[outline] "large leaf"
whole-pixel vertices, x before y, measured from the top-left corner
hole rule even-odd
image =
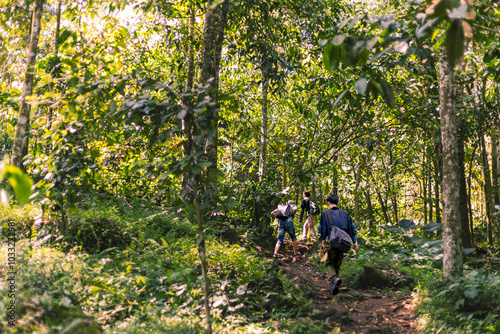
[[[1,161],[0,166],[0,180],[7,179],[11,185],[15,193],[17,201],[21,206],[30,202],[31,188],[33,184],[33,180],[29,176],[25,174],[18,168]],[[7,202],[2,204],[8,204]]]
[[[422,230],[423,229],[427,232],[437,231],[442,229],[442,224],[438,223],[429,223],[429,224],[422,226]]]
[[[478,293],[478,289],[474,287],[473,287],[464,292],[465,297],[472,299],[476,297],[477,297]]]
[[[399,226],[406,229],[414,229],[416,228],[416,224],[412,221],[407,219],[402,219],[404,220],[400,220],[398,223]]]
[[[366,78],[362,78],[358,80],[357,80],[355,84],[354,85],[355,90],[360,94],[364,94],[366,92],[368,81]]]
[[[419,235],[414,234],[411,238],[412,243],[417,244],[421,244],[421,245],[426,243],[427,242],[428,242],[427,238],[418,236]]]
[[[461,60],[464,53],[465,47],[465,42],[463,25],[461,20],[453,20],[450,27],[447,32],[446,37],[446,47],[448,62],[452,68]]]

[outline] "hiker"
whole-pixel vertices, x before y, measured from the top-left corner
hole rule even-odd
[[[356,231],[351,217],[347,212],[338,208],[339,199],[336,195],[332,195],[327,198],[327,204],[329,208],[321,213],[320,224],[318,229],[320,243],[321,241],[328,240],[332,228],[330,224],[330,217],[333,224],[347,233],[350,237],[354,246],[356,252],[359,248],[356,239]],[[331,247],[327,251],[328,256],[325,262],[327,272],[330,282],[329,291],[330,295],[334,295],[338,293],[342,281],[339,277],[340,267],[344,257],[344,253],[338,249]]]
[[[301,255],[297,250],[297,239],[295,233],[295,228],[293,222],[293,218],[297,210],[297,206],[293,200],[289,200],[286,205],[278,205],[277,209],[271,212],[271,215],[275,216],[278,220],[278,240],[275,247],[273,258],[278,258],[277,254],[279,249],[281,245],[284,241],[285,231],[288,233],[292,241],[293,248],[294,252],[294,257]]]
[[[301,203],[301,209],[302,207],[301,213],[299,219],[299,224],[301,224],[304,216],[304,212],[306,212],[306,220],[303,226],[302,240],[306,241],[309,230],[311,235],[316,241],[317,237],[314,227],[314,223],[316,218],[316,214],[314,212],[313,208],[311,208],[311,204],[317,208],[316,204],[310,200],[310,191],[303,191],[303,199]]]

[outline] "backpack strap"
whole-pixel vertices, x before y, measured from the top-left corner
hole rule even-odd
[[[334,226],[333,221],[333,219],[330,212],[330,209],[328,209],[327,211],[326,209],[326,214],[332,228]]]

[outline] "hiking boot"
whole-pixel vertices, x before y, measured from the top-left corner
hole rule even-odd
[[[339,293],[340,286],[342,282],[342,280],[337,277],[333,277],[330,283],[329,290],[329,294],[331,295],[335,295]]]

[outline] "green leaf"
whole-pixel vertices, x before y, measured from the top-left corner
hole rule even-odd
[[[341,93],[340,93],[336,100],[334,101],[333,106],[335,107],[342,99],[346,94],[349,91],[345,90]]]
[[[478,293],[478,292],[477,288],[474,287],[467,290],[464,292],[465,297],[472,299],[477,297]]]
[[[460,61],[464,53],[465,47],[465,41],[464,34],[463,25],[461,20],[453,20],[448,30],[446,36],[446,48],[448,60],[449,65],[454,68],[456,64]]]
[[[346,35],[345,35],[341,34],[343,35],[338,35],[333,38],[332,41],[333,45],[337,45],[335,46],[341,45],[344,41],[346,37]]]
[[[383,93],[383,97],[386,103],[391,107],[393,107],[395,104],[395,98],[392,86],[386,81],[384,79],[380,79],[379,81],[382,87]]]
[[[17,200],[20,206],[22,206],[30,202],[31,188],[33,184],[33,180],[29,176],[25,174],[18,168],[14,166],[2,162],[0,165],[0,179],[7,179],[11,185],[14,190]]]
[[[410,229],[415,229],[416,227],[416,225],[411,220],[407,219],[403,219],[398,222],[398,225],[403,228]]]
[[[360,94],[364,94],[366,91],[368,83],[368,81],[366,78],[362,78],[358,80],[357,80],[355,84],[354,85],[355,90]]]
[[[206,168],[211,166],[214,164],[210,161],[204,161],[206,162],[201,162],[197,163],[198,166],[202,168]]]
[[[368,61],[370,53],[366,48],[364,48],[359,52],[358,57],[358,64],[361,65],[365,64]]]
[[[339,60],[335,58],[338,58],[338,46],[334,46],[331,42],[328,42],[325,47],[323,51],[323,62],[326,69],[330,71],[333,71],[337,68]]]
[[[112,99],[108,105],[108,109],[110,113],[114,113],[117,109],[117,105],[116,101],[113,100]]]

